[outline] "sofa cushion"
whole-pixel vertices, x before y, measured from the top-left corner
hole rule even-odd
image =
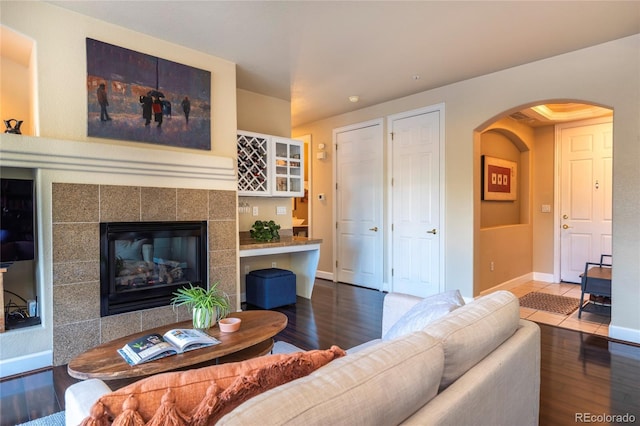
[[[178,372],[161,373],[138,381],[99,398],[92,408],[92,415],[84,421],[91,425],[93,420],[112,419],[122,414],[124,405],[135,406],[135,411],[147,422],[164,407],[169,406],[183,415],[188,417],[199,408],[202,414],[203,404],[210,406],[213,415],[222,415],[247,399],[263,391],[308,374],[336,358],[344,356],[346,352],[334,345],[331,349],[263,356],[240,362],[224,364]]]
[[[442,341],[445,356],[444,363],[444,371],[440,386],[441,390],[447,387],[501,344],[516,331],[519,321],[519,301],[513,294],[507,291],[497,291],[475,300],[428,325],[424,331]]]
[[[453,290],[426,297],[416,304],[397,320],[395,324],[386,332],[382,338],[384,340],[390,340],[415,331],[419,331],[423,329],[429,324],[465,304],[464,300],[458,290]]]
[[[261,394],[244,403],[221,419],[217,425],[250,425],[259,422],[270,424],[313,425],[351,425],[398,424],[426,403],[436,395],[443,367],[443,355],[441,344],[435,339],[422,332],[416,332],[391,341],[383,341],[376,345],[339,359],[305,377]]]

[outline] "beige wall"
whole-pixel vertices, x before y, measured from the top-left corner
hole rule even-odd
[[[280,99],[259,94],[240,89],[237,89],[237,115],[238,129],[241,130],[284,137],[290,137],[291,131],[291,105],[290,101]]]
[[[479,273],[479,279],[474,286],[474,293],[478,294],[506,282],[529,276],[532,271],[532,229],[530,209],[532,193],[531,186],[531,155],[535,150],[534,129],[508,118],[503,118],[488,126],[481,136],[480,155],[488,155],[513,161],[518,164],[518,199],[514,201],[482,201],[480,197],[476,200],[480,203],[480,231],[478,235],[478,251],[479,261],[476,265]]]
[[[532,263],[533,271],[542,277],[553,275],[554,261],[554,231],[553,227],[555,214],[553,210],[554,202],[554,157],[555,131],[553,126],[540,127],[534,130],[535,147],[532,164],[533,172],[532,196],[533,194],[532,222],[535,232],[533,240],[533,258]],[[541,211],[542,205],[550,205],[553,209],[548,214]]]
[[[238,130],[247,131],[290,138],[291,130],[290,102],[239,89],[237,93],[237,104]],[[246,203],[251,211],[250,213],[238,213],[239,231],[248,231],[256,220],[272,220],[281,225],[282,229],[292,229],[291,198],[251,197],[239,197],[239,203]],[[287,211],[287,215],[276,215],[277,206],[285,206]],[[253,216],[252,212],[253,206],[258,208],[258,216]]]
[[[474,284],[480,281],[480,227],[479,206],[480,138],[478,133],[499,117],[531,105],[554,101],[580,101],[614,108],[614,256],[616,260],[613,295],[615,302],[612,315],[611,334],[640,341],[640,318],[637,314],[637,307],[640,302],[640,231],[636,212],[640,209],[640,150],[638,121],[640,116],[640,34],[630,37],[565,54],[409,96],[295,128],[292,135],[312,134],[314,150],[319,143],[332,143],[332,129],[430,105],[445,103],[445,227],[442,234],[444,240],[444,276],[446,289],[460,288],[465,297],[479,293]],[[325,203],[313,202],[313,236],[324,238],[319,269],[332,272],[333,209],[332,168],[333,159],[330,154],[326,160],[317,160],[312,152],[314,193],[325,192],[328,198]],[[548,226],[547,221],[536,220],[537,225]],[[540,235],[550,235],[546,227]]]

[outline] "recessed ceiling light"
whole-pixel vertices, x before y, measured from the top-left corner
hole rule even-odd
[[[351,95],[353,96],[349,96],[349,98],[348,98],[350,102],[355,103],[359,101],[359,96],[355,95]]]

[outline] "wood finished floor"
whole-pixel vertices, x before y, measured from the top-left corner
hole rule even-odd
[[[541,382],[540,425],[576,425],[576,415],[630,414],[635,416],[636,423],[640,422],[640,347],[612,341],[601,335],[567,329],[541,323]],[[288,316],[289,325],[276,337],[305,349],[328,348],[334,344],[346,349],[379,336],[381,324],[383,293],[348,285],[317,280],[312,300],[298,298],[298,304],[277,309]],[[64,390],[76,380],[67,376],[65,365],[0,382],[0,426],[12,425],[47,415],[64,409]]]

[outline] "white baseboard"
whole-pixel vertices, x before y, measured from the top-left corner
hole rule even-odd
[[[0,361],[0,378],[7,377],[43,368],[51,367],[53,364],[53,357],[52,350],[49,350],[41,352]]]
[[[551,283],[555,282],[554,275],[552,274],[546,273],[534,272],[533,275],[533,280],[538,281],[544,282]]]
[[[484,295],[499,290],[508,290],[512,288],[520,285],[534,279],[534,273],[528,273],[497,285],[489,289],[480,292],[480,295]]]
[[[323,271],[318,270],[317,272],[316,270],[316,278],[319,278],[328,280],[333,281],[333,272],[329,272]]]
[[[640,330],[610,325],[609,328],[609,338],[640,344]]]

